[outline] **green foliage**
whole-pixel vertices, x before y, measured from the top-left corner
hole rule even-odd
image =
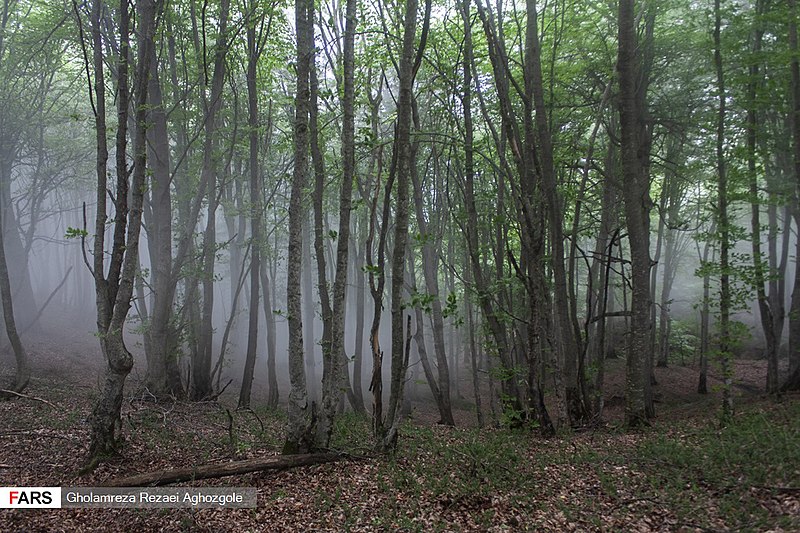
[[[670,348],[669,353],[672,363],[683,363],[695,353],[699,345],[699,339],[695,330],[696,326],[693,322],[673,319],[670,324],[670,329],[669,342]]]
[[[85,238],[90,234],[84,229],[80,229],[72,227],[67,227],[65,234],[65,238],[68,239],[81,238]]]
[[[459,327],[464,324],[464,319],[459,312],[456,292],[450,292],[447,297],[446,304],[442,312],[442,316],[445,318],[452,318],[454,327]]]
[[[415,291],[411,296],[411,300],[408,306],[415,309],[419,308],[425,313],[431,313],[432,309],[432,304],[434,300],[435,296],[430,294],[417,292]]]

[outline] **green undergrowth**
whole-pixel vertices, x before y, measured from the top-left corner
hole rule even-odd
[[[436,511],[432,529],[446,528],[454,512],[469,512],[478,523],[496,523],[495,512],[512,512],[495,509],[497,500],[513,500],[513,513],[559,512],[568,523],[588,527],[608,527],[615,520],[631,521],[648,520],[651,527],[756,530],[779,527],[790,530],[800,527],[800,521],[785,510],[795,505],[784,500],[798,495],[800,475],[800,402],[794,400],[779,404],[757,404],[744,411],[723,429],[715,419],[669,423],[656,421],[656,426],[640,433],[629,434],[615,430],[578,434],[559,439],[543,440],[533,432],[517,430],[403,426],[396,453],[378,460],[377,481],[380,492],[388,496],[376,519],[382,525],[416,530],[412,517]],[[335,441],[341,449],[355,449],[369,442],[369,422],[363,417],[348,415],[339,419]],[[532,522],[519,524],[524,529],[539,527]]]
[[[796,495],[800,490],[800,402],[792,401],[765,408],[754,408],[740,414],[729,424],[720,428],[714,420],[704,426],[679,428],[665,435],[653,433],[635,449],[634,462],[644,474],[651,490],[669,503],[673,509],[699,521],[702,527],[711,527],[703,522],[709,508],[715,508],[728,527],[740,530],[756,530],[778,526],[788,529],[800,527],[798,516],[775,517],[769,510],[787,496]]]

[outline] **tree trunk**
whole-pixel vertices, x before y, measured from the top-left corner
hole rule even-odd
[[[716,136],[717,192],[717,224],[720,235],[720,251],[719,354],[723,379],[722,417],[727,420],[733,416],[733,403],[732,390],[733,375],[731,347],[732,343],[730,322],[731,302],[729,265],[730,241],[730,228],[728,214],[728,185],[724,150],[725,140],[726,97],[721,48],[721,15],[720,0],[714,0],[714,59],[718,97],[718,106]]]
[[[623,195],[630,248],[633,291],[631,309],[631,322],[626,361],[626,403],[625,418],[627,427],[634,427],[648,424],[646,389],[649,383],[649,372],[647,362],[651,357],[652,349],[650,334],[652,325],[650,319],[650,273],[651,263],[649,251],[649,213],[651,206],[648,178],[643,168],[641,131],[643,119],[637,97],[639,90],[637,83],[640,74],[635,23],[635,0],[619,0],[619,46],[617,67],[620,87],[619,106],[621,138]]]
[[[248,313],[248,329],[245,365],[238,403],[239,408],[249,408],[258,346],[259,322],[260,277],[262,273],[261,260],[262,236],[262,204],[261,200],[263,195],[259,162],[258,103],[258,95],[256,83],[258,61],[263,50],[263,43],[259,38],[263,33],[264,12],[257,14],[253,13],[247,23],[246,37],[248,51],[246,81],[247,85],[249,158],[248,162],[251,240],[250,283],[250,297]],[[271,127],[271,120],[268,120],[268,127]],[[266,320],[271,319],[268,314]]]
[[[436,357],[437,370],[438,392],[435,396],[441,419],[440,423],[451,426],[455,425],[452,413],[450,393],[450,371],[445,348],[444,331],[444,323],[442,315],[442,308],[438,277],[437,260],[436,252],[434,248],[438,240],[433,234],[429,233],[424,207],[422,186],[416,169],[412,168],[411,175],[417,227],[422,240],[422,262],[426,293],[432,298],[430,311],[433,329],[434,350]],[[417,324],[418,332],[422,327],[418,320]]]
[[[150,255],[152,312],[145,334],[150,339],[146,345],[148,390],[157,396],[166,395],[183,396],[184,392],[177,366],[177,354],[171,351],[170,326],[173,319],[172,310],[176,286],[173,281],[172,262],[172,215],[169,137],[156,55],[154,49],[151,58],[150,81],[148,86],[149,106],[149,119],[152,125],[147,132],[151,175],[149,196],[150,200],[151,226],[147,241]]]
[[[328,463],[340,459],[342,455],[331,453],[325,454],[304,454],[287,457],[281,456],[275,456],[223,463],[202,465],[176,469],[143,473],[113,480],[105,484],[106,487],[127,487],[160,486],[174,483],[217,478],[263,471],[278,471],[297,467]]]
[[[798,56],[798,50],[797,11],[796,0],[789,0],[790,12],[789,35],[792,100],[792,118],[791,122],[793,145],[793,155],[795,187],[800,187],[800,60]],[[790,377],[781,389],[788,390],[800,390],[800,334],[800,263],[797,259],[800,255],[800,239],[796,239],[795,273],[789,313],[789,367]],[[799,192],[794,193],[794,213],[795,226],[800,229],[800,203]]]
[[[332,338],[331,351],[331,379],[324,384],[330,397],[341,396],[340,390],[345,389],[349,401],[354,410],[363,412],[363,400],[355,395],[350,383],[347,357],[345,353],[345,327],[347,276],[349,265],[352,201],[352,191],[356,170],[355,147],[355,40],[357,24],[357,4],[355,0],[347,0],[345,11],[345,22],[343,67],[344,81],[342,103],[343,116],[342,137],[342,161],[343,173],[339,199],[339,228],[336,241],[336,265],[333,288],[333,313],[331,327]],[[328,430],[325,445],[330,441],[330,430]],[[329,412],[330,423],[332,426],[332,416]]]
[[[386,433],[382,436],[380,446],[384,449],[393,449],[396,445],[399,416],[407,365],[407,352],[403,318],[405,315],[403,303],[405,262],[408,238],[409,200],[408,193],[410,177],[416,162],[416,154],[411,138],[412,113],[414,81],[425,45],[430,18],[431,4],[430,0],[426,0],[426,10],[421,39],[415,62],[415,42],[417,22],[417,0],[406,0],[403,28],[403,42],[399,65],[399,96],[397,106],[396,134],[394,148],[397,154],[397,191],[395,209],[394,246],[392,258],[391,309],[391,378],[389,402],[385,424]]]
[[[355,411],[362,413],[366,413],[363,396],[362,383],[363,363],[364,355],[365,307],[366,288],[365,275],[363,271],[364,263],[364,254],[360,247],[359,250],[355,255],[356,259],[354,264],[353,273],[356,283],[355,315],[356,317],[353,354],[353,379],[352,383],[356,404]]]
[[[91,441],[89,449],[89,467],[108,456],[116,453],[119,445],[120,415],[124,382],[133,365],[133,359],[123,342],[123,330],[131,303],[138,260],[138,253],[146,170],[147,93],[156,17],[161,2],[144,0],[137,4],[138,48],[135,94],[138,100],[135,107],[134,168],[130,188],[126,157],[127,135],[127,118],[129,99],[127,58],[129,50],[129,15],[127,2],[122,2],[120,8],[120,54],[118,66],[119,86],[117,100],[119,121],[117,129],[117,170],[116,218],[114,224],[114,250],[111,255],[108,278],[104,277],[107,168],[107,159],[105,111],[105,92],[103,88],[103,61],[100,20],[102,8],[99,4],[93,8],[92,15],[94,52],[97,148],[97,206],[94,267],[94,274],[97,300],[97,320],[101,346],[108,362],[104,384],[89,418]],[[130,202],[128,207],[128,193],[130,189]]]
[[[272,408],[277,408],[280,396],[277,378],[276,357],[277,330],[272,297],[274,293],[272,281],[269,277],[268,272],[269,267],[266,262],[261,262],[261,287],[263,295],[262,304],[266,321],[267,367],[268,386],[267,395],[267,405]]]
[[[706,269],[703,274],[703,296],[700,308],[700,344],[699,348],[700,354],[700,370],[697,393],[701,394],[708,394],[708,361],[710,346],[710,274]],[[700,258],[702,266],[707,264],[710,247],[710,242],[706,241],[702,254]]]
[[[213,390],[211,380],[211,363],[213,355],[213,340],[214,276],[216,252],[216,212],[220,197],[217,190],[217,174],[220,169],[213,150],[217,145],[217,116],[221,108],[223,83],[226,75],[227,28],[230,0],[222,0],[221,4],[218,41],[215,47],[214,73],[212,79],[211,102],[204,102],[207,115],[205,125],[203,150],[202,181],[208,184],[207,192],[208,196],[207,217],[203,245],[202,314],[198,356],[192,363],[192,399],[201,400],[209,397]]]
[[[2,207],[0,209],[0,295],[6,332],[14,353],[16,366],[14,382],[7,387],[11,390],[20,394],[26,388],[30,379],[30,371],[27,353],[18,334],[15,317],[11,286],[6,258],[4,240],[4,232],[1,221],[5,220]],[[0,399],[8,397],[2,393],[0,393]],[[5,203],[1,200],[0,205]]]
[[[289,330],[289,374],[291,386],[288,405],[288,422],[287,435],[283,450],[284,454],[307,453],[313,449],[315,416],[313,407],[309,405],[304,364],[304,352],[300,276],[303,266],[302,241],[302,227],[304,218],[302,198],[308,167],[310,92],[309,79],[313,50],[313,38],[312,15],[314,7],[310,0],[295,0],[295,22],[297,34],[297,76],[294,129],[294,160],[289,211],[289,229],[287,287],[287,318]]]
[[[305,369],[308,392],[310,401],[315,402],[319,399],[318,388],[318,379],[316,365],[316,357],[317,335],[315,325],[316,314],[315,310],[316,304],[314,299],[313,288],[312,258],[311,251],[312,236],[307,216],[305,216],[303,222],[302,236],[303,240],[303,262],[305,266],[302,272],[302,313],[305,360]],[[323,336],[322,343],[325,342],[325,333],[323,324]]]
[[[759,118],[757,107],[758,88],[761,83],[760,76],[760,66],[757,61],[749,66],[747,89],[746,151],[747,169],[751,207],[751,243],[753,254],[753,273],[761,324],[765,342],[767,364],[766,389],[769,394],[777,393],[780,385],[778,377],[778,351],[780,339],[775,337],[776,330],[775,325],[776,318],[771,307],[772,295],[767,293],[764,259],[761,248],[761,233],[760,206],[757,169],[757,149]],[[760,53],[763,36],[760,19],[763,15],[763,0],[756,1],[754,24],[752,52],[756,57]]]

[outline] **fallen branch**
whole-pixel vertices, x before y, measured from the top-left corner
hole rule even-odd
[[[307,454],[276,456],[224,463],[210,464],[193,467],[158,471],[140,474],[109,481],[103,486],[112,487],[155,486],[165,485],[178,482],[223,477],[261,471],[274,470],[278,471],[296,467],[327,463],[340,459],[343,455],[328,453]]]
[[[0,394],[6,394],[11,395],[22,398],[41,402],[46,404],[56,409],[60,409],[57,405],[47,400],[37,397],[25,394],[11,390],[5,389],[0,389]]]

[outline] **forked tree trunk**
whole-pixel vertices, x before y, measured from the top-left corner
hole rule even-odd
[[[411,175],[417,227],[422,238],[422,262],[426,293],[432,297],[430,312],[432,323],[434,347],[437,375],[434,382],[436,390],[434,394],[440,415],[440,423],[451,426],[455,425],[452,413],[450,393],[451,375],[450,369],[445,348],[444,331],[444,323],[442,315],[442,308],[438,277],[439,273],[437,269],[436,244],[439,239],[429,232],[424,207],[422,186],[416,169],[412,169]],[[419,332],[422,328],[422,324],[418,321],[417,326]],[[427,371],[425,376],[430,381],[433,376],[428,377]]]
[[[405,274],[405,260],[408,246],[409,192],[409,182],[416,160],[416,153],[411,138],[413,95],[414,80],[425,46],[430,19],[431,1],[427,0],[422,34],[415,62],[415,44],[418,0],[407,0],[405,5],[403,29],[403,42],[399,65],[399,92],[394,150],[397,154],[397,190],[395,208],[394,244],[392,257],[391,312],[391,374],[390,395],[383,435],[379,446],[384,449],[395,449],[399,420],[399,409],[401,405],[408,358],[406,336],[404,329],[404,319],[405,313],[403,301]],[[406,330],[410,330],[410,315],[407,324]]]
[[[161,2],[150,0],[143,0],[137,4],[137,33],[139,37],[135,94],[138,100],[135,107],[134,170],[130,185],[126,158],[127,136],[127,117],[129,101],[127,56],[129,51],[129,14],[127,2],[123,1],[120,7],[120,56],[118,66],[119,86],[117,100],[119,121],[117,129],[117,170],[116,215],[114,223],[113,248],[107,279],[105,276],[105,238],[107,182],[107,158],[105,110],[105,92],[103,86],[103,61],[101,31],[101,5],[94,6],[92,13],[94,55],[97,147],[97,207],[93,273],[95,280],[97,300],[97,320],[101,346],[108,362],[104,384],[89,418],[91,441],[89,449],[89,466],[118,451],[120,432],[120,411],[125,380],[133,365],[133,358],[123,342],[123,330],[131,304],[138,261],[138,253],[146,170],[147,93],[156,17]],[[130,190],[130,207],[127,199]]]

